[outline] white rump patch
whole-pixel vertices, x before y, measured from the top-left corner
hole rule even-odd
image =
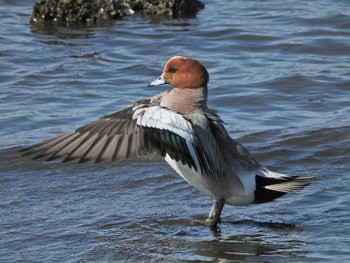
[[[281,179],[286,178],[287,178],[291,177],[285,174],[274,172],[270,170],[268,170],[268,169],[264,167],[258,170],[261,172],[261,176],[269,178]]]

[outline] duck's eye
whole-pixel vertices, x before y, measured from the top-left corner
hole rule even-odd
[[[170,67],[169,71],[170,73],[174,73],[178,70],[174,67]]]

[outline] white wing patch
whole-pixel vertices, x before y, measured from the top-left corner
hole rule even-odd
[[[159,106],[138,105],[133,108],[134,112],[132,116],[133,119],[137,119],[137,124],[142,127],[155,128],[161,130],[165,130],[170,131],[183,138],[186,142],[189,151],[193,160],[198,168],[201,169],[196,151],[194,146],[195,142],[195,138],[194,131],[192,127],[192,123],[183,116],[183,115],[170,110]]]
[[[137,119],[137,124],[144,127],[157,128],[157,129],[168,130],[180,136],[188,141],[193,142],[193,133],[192,124],[180,114],[167,109],[162,107],[156,106],[145,107],[145,105],[139,105],[133,108],[134,112],[132,116],[133,119]]]

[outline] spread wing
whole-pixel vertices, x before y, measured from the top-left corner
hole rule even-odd
[[[46,158],[47,161],[63,158],[63,162],[77,160],[80,164],[92,160],[97,163],[105,161],[111,161],[127,159],[134,157],[139,157],[151,152],[145,140],[147,132],[137,125],[136,120],[132,119],[133,110],[131,106],[113,114],[103,117],[96,121],[79,128],[73,132],[69,132],[47,141],[35,145],[25,149],[21,150],[25,155],[34,155],[34,158]]]
[[[98,162],[121,160],[145,155],[153,153],[158,153],[163,157],[167,154],[173,159],[196,169],[200,169],[202,160],[207,159],[196,149],[196,137],[190,121],[183,115],[157,105],[146,103],[150,101],[142,101],[134,104],[131,106],[95,121],[72,132],[69,132],[52,139],[21,150],[24,155],[32,155],[36,158],[44,158],[48,161],[62,158],[64,162],[76,160],[80,163],[91,161]]]

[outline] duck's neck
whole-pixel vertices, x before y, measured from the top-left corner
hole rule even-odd
[[[198,87],[200,88],[188,89],[181,89],[175,88],[168,93],[161,101],[160,105],[185,115],[189,114],[194,111],[199,109],[206,110],[207,108],[207,87]]]

